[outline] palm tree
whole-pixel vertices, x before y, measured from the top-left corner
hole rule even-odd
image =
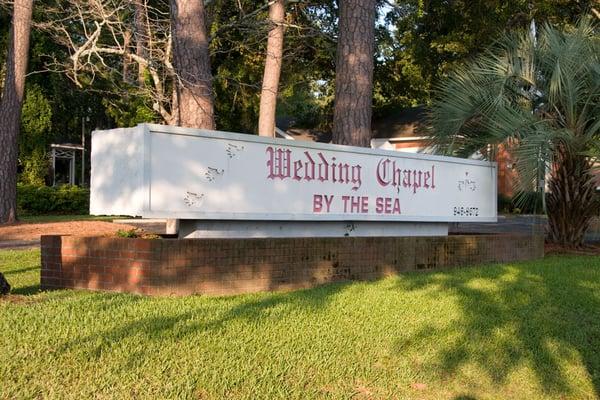
[[[512,150],[519,176],[517,187],[519,193],[543,188],[548,176],[546,200],[549,226],[548,240],[565,246],[581,246],[585,232],[598,206],[593,179],[594,162],[599,161],[594,151],[600,140],[600,40],[596,26],[588,18],[584,18],[573,28],[560,30],[545,24],[536,37],[534,30],[505,35],[486,52],[468,64],[454,71],[437,89],[430,113],[431,134],[436,147],[446,154],[468,156],[479,151],[493,160],[493,152],[481,151],[502,144],[508,144]]]

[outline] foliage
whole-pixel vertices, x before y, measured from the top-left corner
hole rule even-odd
[[[374,82],[374,114],[380,115],[395,109],[429,102],[431,88],[453,68],[478,54],[502,32],[510,28],[527,26],[533,18],[539,23],[549,21],[562,25],[572,24],[590,5],[591,1],[564,0],[558,1],[545,0],[533,2],[524,0],[498,1],[476,1],[378,1],[380,15],[376,36],[377,49]],[[58,60],[69,60],[68,47],[62,42],[57,42],[46,28],[32,31],[30,61],[28,86],[37,86],[51,108],[51,128],[45,131],[43,142],[79,142],[82,118],[90,118],[87,129],[134,125],[140,122],[159,122],[162,117],[152,108],[152,99],[146,95],[152,79],[148,76],[142,88],[121,77],[123,59],[119,56],[107,56],[105,60],[114,72],[85,78],[91,83],[83,91],[63,74],[46,71]],[[255,132],[264,60],[267,12],[265,3],[247,0],[214,0],[207,3],[217,127],[222,130]],[[328,128],[330,124],[335,65],[335,42],[337,34],[337,0],[311,0],[288,3],[283,61],[278,111],[280,116],[293,116],[306,127]],[[62,4],[53,0],[36,3],[34,18],[37,27],[46,27]],[[147,2],[153,10],[152,23],[165,22],[168,15],[168,1],[152,0]],[[120,9],[118,20],[130,23],[133,15],[131,7],[121,2],[114,2]],[[0,26],[9,27],[9,8],[0,8]],[[0,31],[0,62],[5,54],[6,28]],[[66,24],[75,41],[82,37],[73,24]],[[158,39],[163,38],[168,26],[158,25],[155,31]],[[71,10],[63,9],[56,19],[66,18]],[[21,154],[23,159],[29,156],[29,151]],[[165,94],[171,89],[167,84]]]
[[[134,229],[125,230],[121,229],[117,230],[116,235],[117,236],[123,238],[137,238],[141,237],[137,229],[133,228]]]
[[[211,60],[214,78],[215,102],[217,127],[226,131],[256,132],[260,91],[265,58],[266,37],[269,26],[266,6],[258,12],[257,2],[246,0],[238,2],[238,8],[232,7],[227,0],[218,0],[211,3],[207,10],[211,16]],[[278,109],[278,115],[294,117],[298,120],[316,125],[322,122],[308,117],[307,109],[316,104],[311,98],[310,84],[322,80],[332,80],[334,66],[335,44],[331,36],[333,19],[331,12],[335,10],[331,1],[322,1],[288,2],[286,12],[286,22],[289,26],[285,29],[284,52]],[[306,107],[292,110],[282,103],[303,106],[298,100],[300,96],[308,101]],[[322,109],[315,114],[322,115]]]
[[[149,107],[150,101],[132,91],[132,93],[126,93],[121,97],[116,98],[106,97],[102,99],[102,104],[104,105],[107,115],[111,117],[118,126],[127,127],[131,127],[141,123],[157,123],[161,122],[156,113]]]
[[[318,127],[327,116],[326,114],[327,106],[323,107],[314,96],[314,92],[308,82],[304,81],[296,84],[287,86],[280,92],[277,107],[277,114],[280,116],[288,116],[294,119],[295,124],[300,127]]]
[[[70,398],[144,398],[271,399],[364,398],[472,398],[575,399],[596,398],[600,390],[598,335],[600,328],[600,258],[596,257],[553,257],[537,261],[484,266],[429,273],[408,273],[374,282],[346,282],[286,293],[264,293],[222,298],[200,296],[154,298],[131,295],[64,290],[39,293],[39,250],[25,251],[0,251],[0,269],[13,284],[15,297],[0,301],[0,380],[0,398],[28,398],[45,397]]]
[[[18,184],[17,189],[17,200],[18,208],[21,214],[37,215],[50,214],[87,214],[89,211],[89,190],[75,186],[68,186],[52,187]]]
[[[512,198],[501,195],[498,196],[498,212],[520,214],[543,214],[544,212],[542,197],[540,192],[528,191]]]
[[[394,2],[395,6],[388,9],[384,17],[390,29],[379,29],[378,40],[378,54],[375,72],[376,91],[375,102],[376,107],[391,105],[406,107],[429,102],[431,91],[439,81],[445,77],[455,68],[463,64],[482,52],[504,32],[515,29],[528,27],[534,19],[539,25],[548,22],[558,25],[572,25],[592,5],[594,1],[564,0],[559,1],[549,0],[536,1],[522,0],[502,1],[498,0],[484,1],[459,0],[450,2],[442,0],[409,0]]]
[[[600,141],[600,122],[596,118],[600,113],[600,44],[595,26],[587,19],[583,19],[576,28],[557,29],[546,24],[536,37],[531,31],[523,31],[505,36],[487,52],[464,66],[457,68],[439,88],[431,113],[432,133],[440,151],[465,157],[486,148],[490,144],[511,143],[519,175],[518,188],[521,192],[535,190],[550,170],[548,210],[552,240],[579,245],[594,209],[591,161],[584,156]],[[491,158],[493,154],[484,154]]]
[[[25,99],[23,105],[21,117],[22,141],[38,142],[50,129],[52,120],[52,111],[50,103],[42,91],[41,87],[35,83],[27,87]]]
[[[50,102],[43,92],[42,88],[38,85],[34,83],[26,86],[26,94],[21,115],[21,131],[18,138],[19,144],[19,160],[23,170],[19,178],[22,183],[34,185],[43,185],[48,171],[48,161],[47,150],[49,146],[52,123],[52,108]]]
[[[21,162],[23,166],[23,169],[19,177],[20,182],[26,185],[30,185],[39,187],[45,185],[45,178],[48,174],[49,166],[49,161],[48,156],[44,149],[38,147],[31,152],[28,156],[24,155],[21,158]]]

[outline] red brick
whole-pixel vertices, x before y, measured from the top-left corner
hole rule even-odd
[[[458,265],[527,259],[543,256],[543,239],[506,235],[494,236],[404,237],[398,238],[306,238],[156,240],[112,238],[46,236],[42,241],[42,269],[41,280],[44,287],[69,287],[99,290],[125,291],[155,295],[183,295],[192,293],[229,294],[267,290],[287,290],[308,287],[323,283],[352,279],[374,279],[403,271],[439,268]]]

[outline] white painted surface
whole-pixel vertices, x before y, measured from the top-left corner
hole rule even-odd
[[[92,140],[92,214],[126,214],[154,218],[217,220],[337,221],[408,221],[413,222],[496,221],[496,164],[481,161],[325,144],[265,138],[256,136],[155,125],[141,125],[135,128],[94,132]],[[290,157],[289,177],[271,166],[278,163],[270,154]],[[399,186],[394,186],[389,172],[384,176],[382,166],[394,164],[401,170]],[[315,195],[332,199],[329,209],[315,207]],[[334,163],[347,165],[336,172],[338,179],[340,171],[345,178],[334,182],[331,167]],[[410,187],[402,186],[406,171],[413,177]],[[330,166],[327,180],[324,173],[326,162]],[[358,200],[359,208],[350,207],[352,200]],[[310,160],[314,160],[315,172],[313,177]],[[317,174],[321,166],[321,181]],[[344,202],[344,196],[352,196]]]
[[[90,188],[91,192],[90,205],[90,215],[126,215],[139,216],[143,215],[144,199],[148,196],[143,183],[144,165],[144,129],[137,128],[121,129],[94,131],[92,137],[91,162],[91,177]]]
[[[345,236],[356,237],[367,236],[371,237],[428,236],[446,236],[448,232],[448,223],[395,222],[383,222],[371,221],[351,222],[329,221],[317,223],[310,221],[240,221],[180,220],[179,234],[180,238],[251,238],[282,237],[341,237]]]
[[[396,149],[395,148],[390,142],[388,139],[371,139],[370,144],[371,148],[375,149],[388,150],[392,151]]]

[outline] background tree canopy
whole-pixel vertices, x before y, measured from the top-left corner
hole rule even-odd
[[[438,88],[430,116],[434,141],[446,154],[466,156],[480,150],[490,158],[489,145],[510,146],[518,172],[517,182],[522,190],[545,189],[547,179],[548,192],[545,196],[548,207],[549,240],[560,244],[581,246],[591,218],[598,211],[598,199],[595,194],[594,159],[590,157],[600,140],[600,56],[600,43],[595,25],[586,17],[574,28],[558,29],[546,23],[535,36],[531,30],[522,30],[505,35],[487,51],[468,64],[455,69],[450,76]]]
[[[563,0],[527,1],[406,0],[402,1],[379,1],[376,34],[374,114],[376,118],[389,114],[400,108],[430,103],[431,88],[454,67],[462,64],[479,54],[503,32],[516,27],[527,27],[534,19],[538,24],[549,22],[559,26],[571,25],[592,6],[592,1]],[[67,75],[52,69],[53,61],[68,58],[68,51],[46,28],[32,31],[28,82],[22,118],[23,133],[20,138],[20,172],[29,171],[21,177],[29,183],[43,179],[43,156],[52,142],[80,142],[83,119],[88,136],[91,129],[134,125],[141,122],[161,122],[161,116],[153,109],[151,99],[125,82],[115,86],[115,79],[109,74],[98,76],[83,88],[78,87]],[[256,131],[266,37],[268,31],[266,3],[247,0],[215,0],[207,3],[207,12],[217,129],[251,133]],[[333,0],[290,1],[287,6],[283,64],[277,110],[278,116],[292,116],[300,127],[330,129],[332,118],[333,89],[337,30],[338,1]],[[48,10],[55,9],[63,0],[44,0],[35,3],[34,22],[38,29],[48,22]],[[149,0],[158,18],[168,12],[168,3],[163,0]],[[4,66],[8,31],[0,31],[0,65]],[[10,7],[0,9],[0,26],[8,26],[10,21]],[[123,18],[133,18],[125,13]]]

